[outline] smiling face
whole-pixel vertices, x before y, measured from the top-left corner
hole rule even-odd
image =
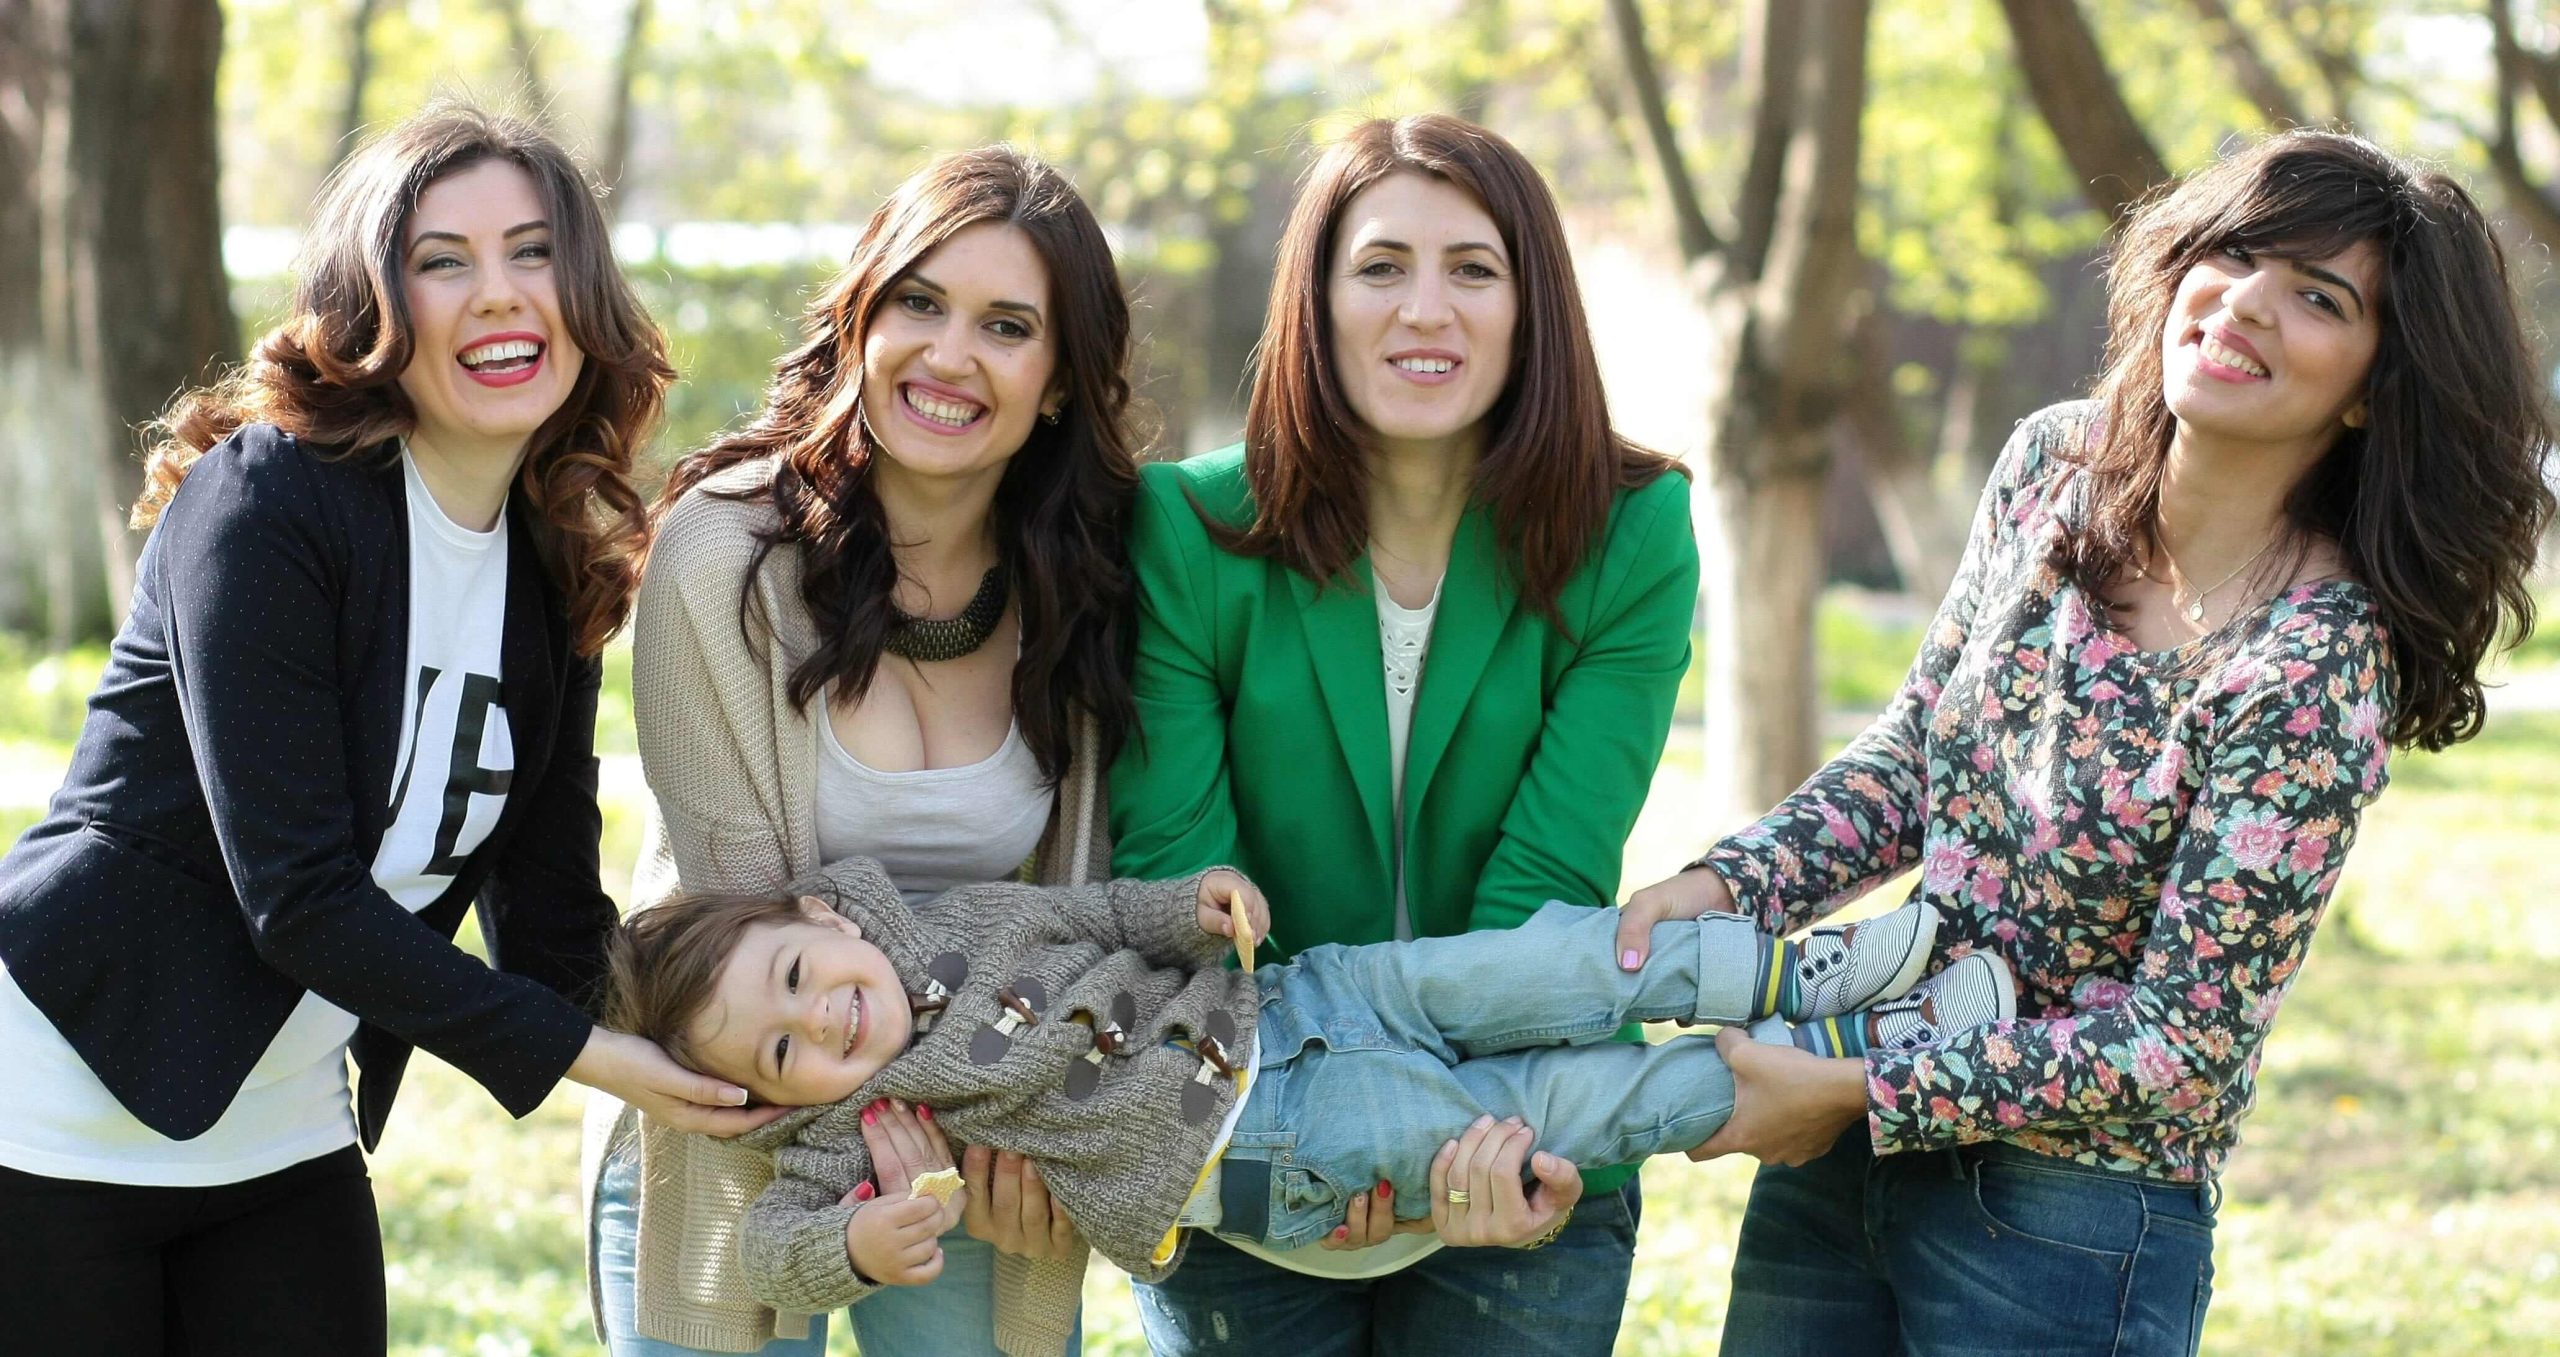
[[[850,1096],[907,1046],[912,1021],[906,993],[884,953],[862,937],[859,926],[816,901],[803,898],[800,919],[749,928],[722,967],[709,1002],[687,1025],[685,1043],[691,1062],[704,1072],[743,1085],[758,1102],[783,1105],[832,1104]]]
[[[2180,281],[2161,336],[2164,398],[2184,433],[2234,444],[2277,448],[2315,460],[2343,429],[2364,423],[2363,395],[2379,341],[2378,296],[2380,256],[2371,242],[2319,259],[2293,259],[2234,247],[2214,252],[2190,267]]]
[[[1337,224],[1326,292],[1333,370],[1349,407],[1377,438],[1393,443],[1445,445],[1474,433],[1506,386],[1520,292],[1497,224],[1474,197],[1443,179],[1402,171],[1382,178],[1347,201]]]
[[[1050,288],[1047,271],[1027,234],[1005,223],[984,222],[963,228],[928,253],[886,289],[868,321],[864,347],[863,401],[866,419],[883,455],[874,472],[887,477],[966,478],[997,476],[1028,438],[1034,419],[1058,407],[1057,353],[1049,326]]]
[[[415,439],[449,457],[517,457],[534,431],[561,407],[576,384],[584,359],[562,319],[553,264],[552,225],[532,178],[511,161],[485,160],[435,181],[421,195],[408,221],[400,276],[412,334],[412,355],[398,380],[416,415]]]

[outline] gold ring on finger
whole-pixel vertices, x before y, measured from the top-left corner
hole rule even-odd
[[[1469,1192],[1463,1189],[1447,1189],[1444,1195],[1448,1204],[1455,1206],[1464,1206],[1469,1204],[1471,1200]]]

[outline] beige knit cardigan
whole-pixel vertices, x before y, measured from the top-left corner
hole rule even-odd
[[[658,527],[635,616],[632,691],[640,757],[653,800],[634,877],[634,906],[644,908],[679,890],[746,891],[778,888],[819,869],[815,806],[818,727],[787,695],[788,676],[817,642],[801,600],[800,556],[796,546],[777,546],[758,569],[744,628],[739,605],[760,538],[778,521],[766,496],[774,463],[765,459],[728,469],[690,490]],[[591,1195],[607,1153],[636,1134],[641,1158],[636,1271],[638,1326],[641,1335],[711,1351],[750,1352],[773,1337],[806,1334],[808,1317],[770,1311],[750,1296],[738,1256],[739,1222],[774,1172],[766,1152],[656,1125],[606,1096],[591,1096],[580,1178]],[[1070,765],[1060,780],[1051,826],[1029,866],[1040,883],[1083,884],[1106,878],[1110,859],[1093,722],[1078,722]],[[998,1303],[1059,1280],[1037,1274],[1071,1267],[1081,1276],[1084,1250],[1046,1263],[998,1255]],[[602,1334],[600,1294],[590,1248],[589,1285]]]

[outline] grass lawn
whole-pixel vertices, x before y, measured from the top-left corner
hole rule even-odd
[[[2560,942],[2534,911],[2560,894],[2560,712],[2500,714],[2479,739],[2442,755],[2401,755],[2267,1052],[2260,1104],[2228,1179],[2207,1354],[2483,1354],[2548,1350],[2560,1319],[2560,993],[2551,980]],[[406,1357],[590,1354],[575,1183],[578,1090],[558,1094],[524,1122],[511,1124],[477,1088],[431,1058],[416,1063],[374,1170],[390,1261],[393,1351]],[[1659,1161],[1645,1173],[1647,1212],[1620,1353],[1680,1357],[1713,1350],[1749,1164]],[[97,658],[78,657],[35,684],[25,658],[0,654],[0,839],[31,823],[60,766]],[[1697,760],[1694,729],[1676,741],[1628,862],[1630,887],[1652,879],[1698,846],[1682,825],[1678,793]],[[1831,668],[1826,691],[1866,696],[1899,680],[1898,624],[1863,627],[1826,608],[1825,639],[1858,652]],[[1087,1352],[1111,1356],[1143,1352],[1125,1282],[1099,1267],[1088,1281]],[[628,870],[640,789],[626,754],[608,762],[608,862]],[[606,703],[605,745],[628,751],[628,706],[618,682]]]

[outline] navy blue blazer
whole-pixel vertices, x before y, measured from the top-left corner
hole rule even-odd
[[[564,607],[541,565],[530,523],[513,506],[501,683],[516,759],[507,801],[495,828],[433,905],[413,915],[375,885],[369,866],[390,818],[408,641],[409,557],[404,475],[386,449],[340,458],[266,425],[248,425],[193,466],[142,552],[132,610],[93,698],[65,782],[42,820],[0,862],[0,954],[14,980],[136,1119],[175,1140],[199,1136],[219,1119],[306,989],[358,1016],[356,1115],[364,1147],[375,1146],[412,1046],[425,1047],[484,1085],[515,1116],[533,1110],[588,1040],[604,939],[617,914],[598,882],[597,764],[591,747],[601,665],[573,654]],[[451,941],[475,901],[494,970]]]

